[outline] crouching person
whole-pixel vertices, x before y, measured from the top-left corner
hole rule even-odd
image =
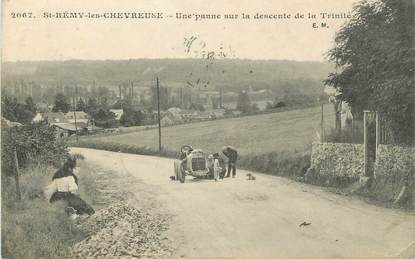
[[[56,172],[52,178],[52,183],[46,187],[45,195],[51,203],[58,201],[64,201],[67,207],[66,210],[68,213],[80,215],[85,214],[91,215],[95,212],[92,207],[79,197],[78,193],[78,180],[76,176],[73,172],[76,166],[76,159],[72,158],[69,158],[60,169]]]

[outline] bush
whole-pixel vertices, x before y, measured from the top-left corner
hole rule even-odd
[[[7,128],[2,129],[1,143],[2,151],[2,172],[9,172],[13,171],[14,163],[14,150],[16,149],[18,157],[19,166],[24,166],[30,163],[38,163],[49,164],[57,166],[60,166],[63,160],[67,158],[69,154],[67,148],[67,144],[62,140],[57,138],[54,129],[43,123],[38,123],[19,127]]]

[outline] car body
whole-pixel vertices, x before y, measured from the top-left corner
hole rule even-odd
[[[200,149],[193,149],[190,145],[186,145],[181,148],[179,159],[174,162],[175,178],[183,183],[185,181],[185,177],[189,175],[198,178],[211,178],[212,174],[208,167],[207,158],[204,152]]]

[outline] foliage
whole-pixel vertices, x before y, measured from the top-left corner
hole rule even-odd
[[[277,108],[286,107],[286,106],[285,102],[281,101],[277,101],[273,103],[269,102],[266,105],[266,109],[272,109]]]
[[[29,111],[33,114],[37,113],[36,112],[36,107],[35,103],[34,103],[32,98],[30,96],[25,99],[25,109]]]
[[[132,108],[134,107],[129,106],[125,106],[123,110],[123,114],[120,119],[120,123],[124,126],[128,127],[129,126],[138,126],[142,124],[142,122],[145,118],[145,114],[143,113],[139,110]]]
[[[337,74],[331,74],[325,83],[338,89],[342,94],[342,98],[351,105],[353,116],[358,119],[364,109],[379,111],[382,116],[386,117],[396,142],[402,143],[414,140],[415,107],[414,84],[414,70],[415,52],[413,35],[415,34],[414,19],[414,4],[412,0],[378,0],[374,1],[360,1],[354,8],[354,16],[335,36],[335,47],[328,52],[328,58],[342,71]]]
[[[7,128],[3,128],[1,132],[1,164],[2,172],[8,175],[14,174],[14,150],[16,149],[18,157],[19,165],[24,167],[31,162],[41,163],[58,166],[65,159],[68,154],[67,146],[66,143],[56,137],[54,129],[43,123],[36,123],[34,124],[26,125],[19,127]]]
[[[1,102],[1,112],[3,117],[11,121],[18,122],[23,123],[21,124],[26,124],[30,123],[35,115],[36,109],[30,97],[26,99],[26,103],[24,104],[18,102],[17,98],[13,98],[2,93]]]
[[[161,110],[165,110],[169,108],[170,104],[169,101],[170,97],[169,90],[167,87],[160,86],[159,89],[160,107]],[[151,95],[152,105],[153,109],[157,109],[157,87],[151,87]]]
[[[237,102],[237,106],[236,108],[241,111],[243,112],[241,113],[247,113],[251,111],[251,103],[248,95],[246,91],[241,91],[238,96]]]
[[[76,105],[77,111],[84,111],[85,113],[87,106],[83,99],[81,98],[79,98],[77,102],[77,107]]]
[[[205,111],[205,109],[203,105],[199,103],[200,104],[191,103],[189,109],[201,111],[201,112]]]
[[[92,117],[94,121],[96,126],[107,128],[114,127],[117,125],[116,116],[114,113],[109,110],[110,109],[105,107],[101,107],[94,111],[92,111]]]
[[[70,110],[71,106],[67,98],[64,94],[60,93],[58,93],[55,97],[54,106],[52,109],[53,112],[61,112],[66,113]]]
[[[90,115],[98,109],[99,107],[97,100],[94,98],[89,98],[87,102],[86,111],[86,112],[90,114]]]

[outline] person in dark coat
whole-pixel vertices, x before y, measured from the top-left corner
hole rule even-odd
[[[95,213],[94,209],[82,199],[77,195],[78,187],[78,181],[77,176],[72,172],[76,166],[76,158],[69,158],[59,170],[53,175],[52,179],[52,183],[47,187],[48,191],[53,193],[49,200],[52,203],[61,200],[67,203],[67,209],[70,208],[72,212],[73,212],[79,215],[82,214],[86,214],[91,215]]]
[[[238,158],[238,154],[237,149],[231,146],[225,146],[223,147],[222,148],[222,152],[228,159],[228,168],[227,173],[225,177],[230,177],[231,173],[233,178],[236,176],[236,162]]]

